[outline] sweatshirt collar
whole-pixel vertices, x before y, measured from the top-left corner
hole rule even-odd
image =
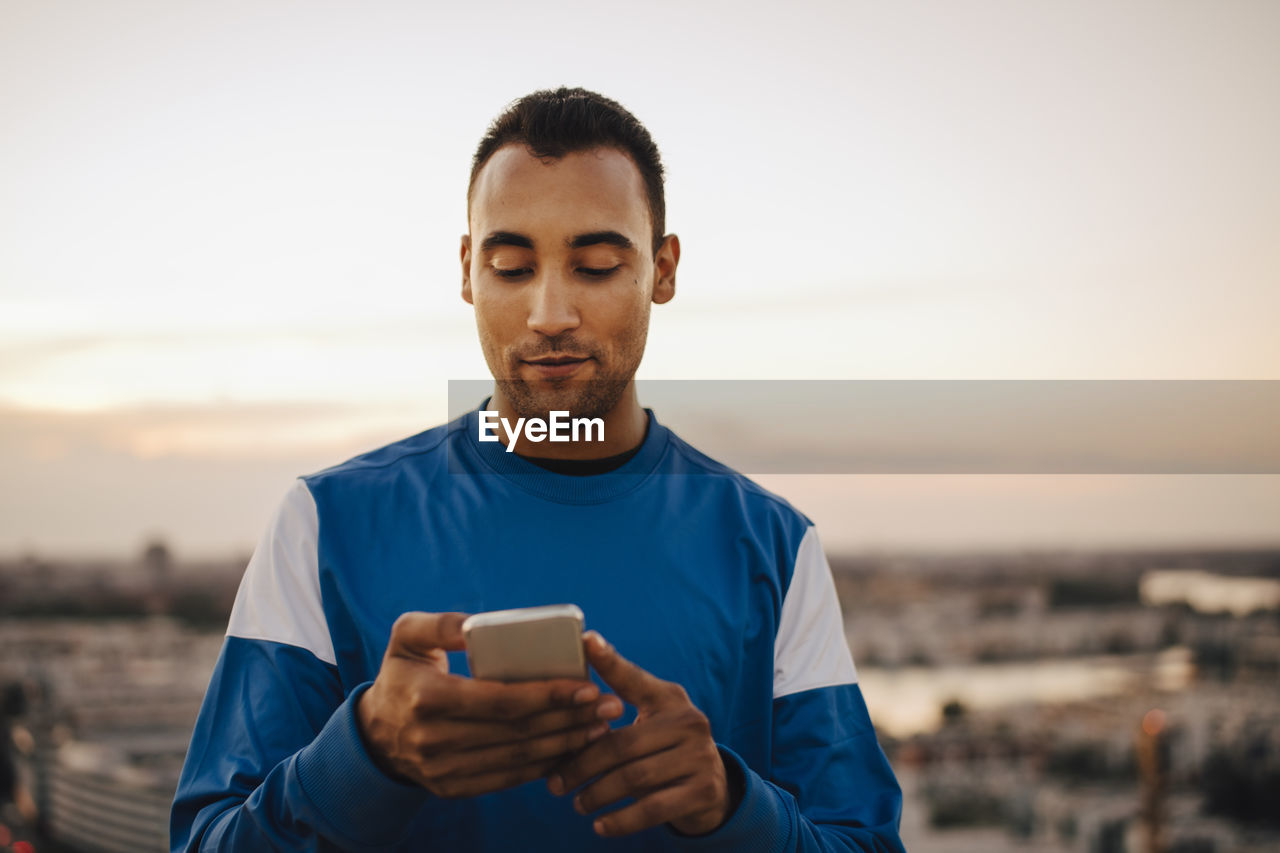
[[[635,455],[620,467],[602,474],[584,475],[558,474],[529,462],[515,452],[508,452],[501,442],[479,442],[479,411],[487,409],[491,398],[486,398],[480,405],[452,423],[453,439],[450,444],[466,457],[467,465],[449,465],[452,473],[485,473],[499,475],[521,489],[540,497],[563,503],[597,503],[611,500],[635,489],[654,472],[669,444],[669,430],[659,423],[651,408],[644,409],[649,421],[646,437]]]

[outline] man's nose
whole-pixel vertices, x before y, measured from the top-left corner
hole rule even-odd
[[[581,323],[575,303],[572,285],[560,275],[553,273],[542,273],[535,281],[530,283],[532,302],[528,316],[527,325],[530,330],[549,336],[553,336],[577,328]]]

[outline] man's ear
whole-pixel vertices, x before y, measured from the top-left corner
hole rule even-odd
[[[470,274],[471,250],[471,242],[469,233],[461,236],[461,248],[462,288],[461,293],[463,300],[469,304],[474,304],[472,298]]]
[[[680,256],[680,244],[678,236],[674,234],[667,234],[664,239],[654,259],[655,273],[655,279],[652,300],[655,304],[662,304],[671,300],[675,296],[676,278],[676,270]]]

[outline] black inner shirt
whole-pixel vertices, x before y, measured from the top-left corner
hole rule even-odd
[[[577,476],[585,476],[606,473],[620,467],[637,454],[647,438],[649,427],[647,418],[645,432],[640,442],[633,448],[622,453],[599,459],[559,459],[522,456],[523,459],[553,473]]]

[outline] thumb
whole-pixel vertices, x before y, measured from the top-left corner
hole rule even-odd
[[[386,655],[435,660],[440,658],[436,651],[461,651],[465,648],[461,626],[468,614],[451,612],[443,613],[405,612],[399,616],[393,625]]]
[[[665,704],[666,700],[682,690],[678,685],[660,679],[623,657],[596,631],[589,631],[584,636],[584,645],[589,661],[605,683],[611,687],[619,697],[638,708],[651,709]]]

